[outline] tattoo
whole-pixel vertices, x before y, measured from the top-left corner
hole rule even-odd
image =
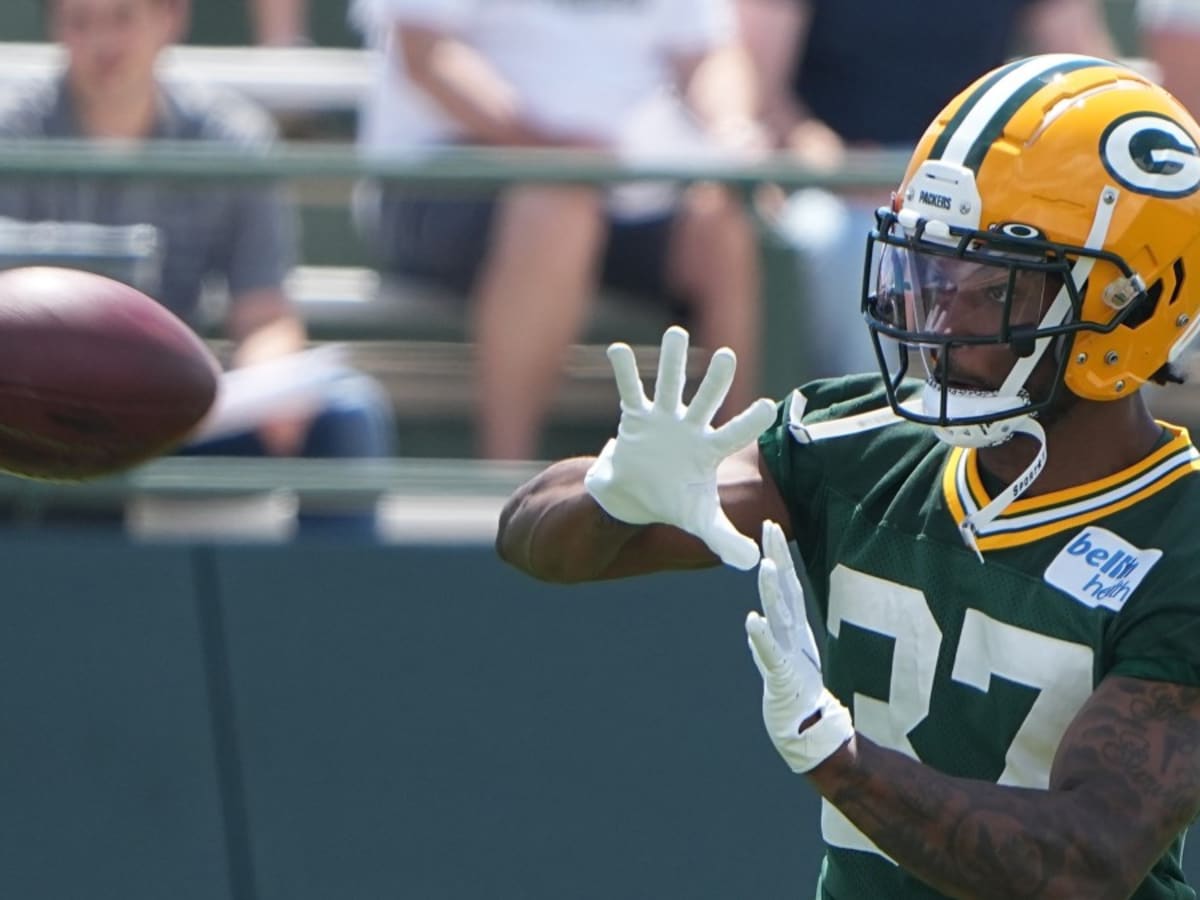
[[[956,897],[1035,898],[1053,896],[1101,896],[1133,892],[1151,866],[1200,810],[1200,688],[1125,678],[1110,678],[1099,687],[1065,734],[1046,790],[1007,787],[940,774],[904,755],[875,746],[858,736],[852,762],[816,777],[817,785],[832,803],[896,862],[938,890]]]

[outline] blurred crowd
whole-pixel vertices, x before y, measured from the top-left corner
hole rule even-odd
[[[460,147],[515,148],[587,154],[608,166],[658,161],[686,167],[718,161],[749,168],[768,158],[833,172],[854,152],[910,149],[935,111],[979,74],[1018,54],[1044,51],[1141,58],[1184,103],[1200,113],[1200,4],[1176,0],[1128,0],[1138,46],[1120,46],[1109,27],[1114,4],[1091,0],[990,0],[965,11],[958,0],[923,0],[920,17],[906,4],[872,0],[356,0],[336,18],[370,55],[370,81],[351,135],[364,155],[422,155]],[[866,369],[875,365],[858,311],[865,235],[888,191],[763,188],[753,193],[714,183],[513,184],[497,188],[433,188],[392,180],[360,185],[347,218],[383,276],[436,285],[461,306],[473,345],[475,455],[495,459],[537,458],[571,346],[584,338],[599,290],[614,289],[689,327],[698,346],[734,348],[741,363],[723,415],[741,410],[761,389],[767,288],[761,250],[764,233],[784,242],[794,257],[806,332],[796,336],[796,378]],[[189,185],[76,178],[51,182],[0,180],[0,216],[10,224],[52,222],[120,231],[150,225],[155,236],[125,274],[188,321],[197,321],[204,292],[219,282],[228,298],[225,320],[232,367],[252,365],[297,352],[308,343],[304,316],[288,293],[287,274],[302,258],[295,202],[285,185]],[[210,142],[254,151],[304,132],[247,99],[210,86],[165,81],[156,63],[171,45],[195,40],[200,11],[185,0],[41,0],[45,38],[66,50],[61,72],[14,87],[0,105],[0,138]],[[289,456],[390,456],[404,449],[387,393],[370,375],[347,367],[318,405],[267,415],[252,428],[188,452]],[[247,0],[235,13],[248,40],[264,46],[308,48],[322,44],[313,20],[327,5],[299,0]],[[5,246],[0,263],[28,262],[28,248]]]

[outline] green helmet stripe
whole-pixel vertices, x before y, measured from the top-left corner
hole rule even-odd
[[[1114,63],[1097,58],[1062,54],[1051,56],[1036,57],[1010,64],[998,70],[965,101],[936,142],[930,157],[962,165],[977,171],[988,151],[1016,112],[1035,94],[1057,77],[1076,70],[1092,67],[1114,67]]]
[[[936,140],[930,154],[930,158],[940,159],[945,151],[951,136],[959,128],[966,117],[984,95],[1003,77],[1009,72],[1022,64],[1020,60],[1008,64],[996,70],[969,96],[965,99]]]

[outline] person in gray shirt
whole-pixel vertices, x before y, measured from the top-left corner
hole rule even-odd
[[[254,320],[283,318],[292,314],[281,287],[295,259],[296,225],[282,187],[199,181],[70,177],[0,180],[0,215],[29,222],[90,223],[107,226],[149,225],[154,228],[160,261],[157,274],[140,277],[140,286],[194,327],[202,324],[199,305],[204,284],[215,276],[225,283],[236,315]],[[162,84],[147,140],[208,141],[251,149],[267,145],[273,138],[273,126],[265,113],[237,94],[194,84]],[[49,81],[34,83],[0,103],[0,139],[89,138],[66,74]]]
[[[284,279],[296,259],[295,213],[279,185],[74,177],[46,180],[0,178],[0,216],[26,223],[80,223],[114,228],[142,226],[152,234],[157,263],[148,277],[144,264],[128,271],[124,279],[145,290],[196,328],[201,322],[200,302],[206,281],[223,280],[229,299],[224,328],[233,343],[232,365],[257,363],[299,350],[307,343],[304,324],[284,291]],[[165,82],[154,74],[160,53],[184,33],[189,0],[44,0],[49,31],[65,50],[65,69],[51,81],[29,84],[0,101],[0,140],[63,138],[125,143],[154,140],[211,142],[253,151],[269,146],[276,136],[270,116],[243,97],[204,86]],[[228,438],[200,451],[234,455],[319,456],[385,456],[393,453],[395,432],[390,401],[378,383],[350,371],[328,407],[306,416],[284,415],[261,424],[253,433]]]

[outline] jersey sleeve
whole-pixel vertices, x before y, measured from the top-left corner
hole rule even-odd
[[[888,491],[879,489],[885,483],[895,485],[922,463],[937,442],[928,428],[892,419],[870,427],[853,427],[835,436],[809,441],[798,440],[791,425],[797,421],[810,425],[889,410],[888,401],[881,378],[875,375],[856,375],[810,382],[795,391],[779,407],[776,423],[759,437],[760,453],[788,508],[798,549],[808,562],[819,562],[829,545],[829,506],[835,498],[843,508],[887,502]],[[872,507],[869,514],[879,516],[883,511]]]
[[[866,451],[866,441],[858,439],[805,443],[794,437],[790,424],[798,418],[807,424],[837,419],[884,406],[887,402],[877,376],[852,376],[811,382],[799,388],[779,404],[776,421],[759,439],[760,452],[788,508],[798,548],[809,559],[825,538],[824,507],[832,481],[841,482],[839,460],[849,456],[858,457]]]

